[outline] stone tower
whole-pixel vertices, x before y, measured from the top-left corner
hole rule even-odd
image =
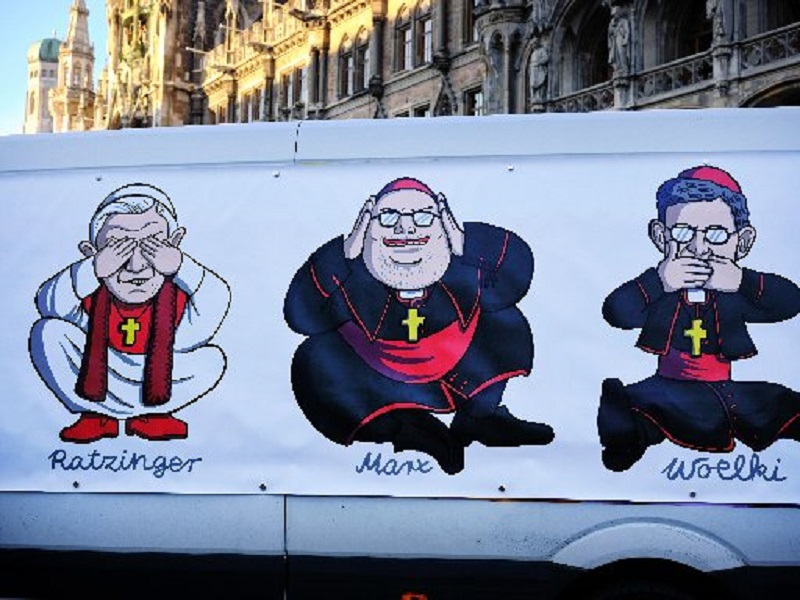
[[[95,96],[93,87],[94,67],[94,50],[89,38],[88,23],[89,12],[83,0],[74,0],[70,10],[70,17],[67,38],[60,48],[58,56],[58,74],[57,85],[50,93],[50,111],[53,117],[53,130],[56,132],[88,130],[93,128]]]
[[[24,125],[23,132],[27,134],[32,133],[48,133],[53,131],[53,121],[48,103],[49,91],[55,87],[57,82],[58,60],[58,55],[61,42],[53,37],[37,42],[30,47],[27,58],[28,62],[28,81]]]

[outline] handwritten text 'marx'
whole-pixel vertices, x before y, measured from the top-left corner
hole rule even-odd
[[[371,452],[367,452],[361,464],[356,467],[356,472],[360,474],[366,472],[371,472],[378,475],[395,476],[404,474],[409,475],[415,473],[426,474],[431,472],[433,468],[427,460],[416,459],[414,460],[398,461],[392,458],[383,462],[382,453],[377,453],[374,459]]]

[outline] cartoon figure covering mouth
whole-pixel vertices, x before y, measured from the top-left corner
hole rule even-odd
[[[416,450],[432,455],[447,474],[459,473],[464,467],[464,448],[475,441],[486,446],[514,446],[548,444],[554,437],[549,425],[525,421],[513,416],[501,402],[508,379],[530,373],[534,348],[529,324],[516,305],[526,295],[533,275],[533,256],[526,242],[511,232],[483,223],[465,223],[463,230],[454,219],[445,197],[413,177],[393,180],[363,205],[351,234],[331,240],[314,252],[294,277],[284,303],[285,320],[294,331],[309,336],[296,351],[292,366],[292,386],[298,403],[311,424],[333,442],[348,445],[354,441],[393,442],[395,451]],[[456,413],[449,428],[432,413]]]
[[[647,448],[668,439],[678,445],[706,452],[731,452],[738,440],[756,451],[764,450],[778,439],[800,440],[800,394],[780,384],[766,381],[746,382],[732,381],[732,362],[752,357],[758,352],[746,325],[782,322],[800,314],[800,288],[785,277],[738,266],[756,242],[756,229],[751,225],[747,199],[737,181],[729,173],[716,167],[704,165],[687,169],[662,184],[656,194],[657,217],[650,222],[649,235],[661,258],[657,264],[610,293],[603,305],[603,317],[613,328],[640,329],[637,347],[658,357],[656,374],[627,386],[615,377],[604,380],[597,422],[604,466],[611,471],[628,471],[644,454]]]

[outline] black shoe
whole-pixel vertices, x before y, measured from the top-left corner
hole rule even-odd
[[[639,434],[623,383],[618,379],[605,379],[602,384],[602,389],[597,419],[598,433],[601,445],[605,447],[636,447],[640,446]]]
[[[616,472],[622,472],[631,468],[645,453],[646,447],[641,445],[628,447],[624,446],[616,447],[611,446],[602,449],[602,461],[605,467],[610,470]]]
[[[394,451],[399,452],[406,450],[416,450],[429,455],[434,458],[445,473],[452,475],[462,471],[464,467],[464,447],[455,440],[446,425],[429,413],[419,410],[395,411],[394,417],[400,424],[399,430],[394,436]]]
[[[505,406],[499,406],[495,412],[490,415],[482,417],[472,417],[461,411],[457,413],[453,420],[450,428],[454,437],[466,447],[474,441],[490,447],[514,447],[530,445],[547,445],[554,439],[553,429],[547,424],[526,421],[513,416]]]
[[[643,438],[631,409],[627,394],[624,385],[619,379],[610,378],[603,381],[602,390],[597,420],[598,432],[600,442],[603,447],[601,456],[604,466],[611,471],[620,472],[628,470],[644,455],[648,444]]]

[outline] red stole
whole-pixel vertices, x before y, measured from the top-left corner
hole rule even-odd
[[[120,351],[135,354],[145,354],[145,362],[142,401],[145,406],[159,406],[169,401],[172,389],[172,375],[175,329],[182,315],[188,296],[167,278],[154,298],[147,303],[133,307],[139,314],[141,323],[137,324],[140,341],[129,348],[120,345],[116,339],[110,344],[109,333],[112,327],[117,332],[122,319],[130,309],[116,301],[106,287],[102,285],[82,303],[89,316],[89,324],[82,362],[75,390],[78,395],[93,402],[104,402],[108,389],[108,349],[110,345]],[[112,307],[116,314],[112,315]]]

